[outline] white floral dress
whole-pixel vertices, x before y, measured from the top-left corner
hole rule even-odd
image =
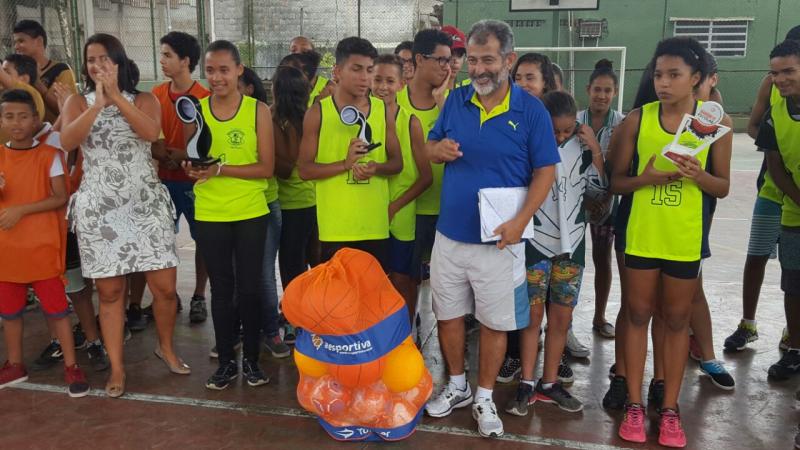
[[[86,140],[82,144],[84,174],[79,189],[70,200],[69,215],[71,226],[78,239],[83,275],[88,278],[104,278],[174,267],[178,264],[173,220],[175,209],[168,192],[158,178],[151,161],[151,144],[138,136],[116,106],[108,106],[99,113]],[[86,96],[87,104],[92,105],[96,99],[93,91]],[[123,96],[130,102],[134,102],[134,95],[124,91]]]

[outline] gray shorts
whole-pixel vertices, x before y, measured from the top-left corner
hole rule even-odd
[[[452,240],[437,231],[431,259],[431,285],[434,314],[437,320],[451,320],[473,312],[479,322],[488,328],[499,331],[510,331],[527,327],[530,319],[530,308],[527,291],[524,244],[516,244],[518,249],[516,258],[510,250],[499,250],[495,245],[465,243]]]

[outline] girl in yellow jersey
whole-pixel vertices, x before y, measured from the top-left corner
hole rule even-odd
[[[244,336],[242,372],[250,387],[266,384],[268,379],[258,366],[263,288],[263,263],[267,233],[269,208],[265,192],[274,167],[274,157],[271,114],[266,105],[239,92],[238,81],[243,69],[237,47],[229,41],[219,40],[208,45],[205,57],[205,72],[212,95],[200,101],[205,125],[211,130],[212,142],[209,155],[221,161],[208,167],[196,167],[185,161],[184,168],[191,177],[198,180],[194,189],[198,248],[207,264],[212,293],[211,303],[219,367],[206,383],[208,389],[217,390],[226,389],[239,375],[234,348],[239,334],[237,318],[241,320]],[[191,136],[191,128],[184,135]]]
[[[376,60],[375,75],[372,86],[372,94],[383,100],[388,108],[397,109],[395,124],[403,161],[403,170],[398,174],[389,178],[389,186],[390,202],[389,207],[390,227],[389,260],[389,277],[395,287],[405,298],[412,320],[415,313],[417,294],[417,284],[413,277],[416,211],[416,200],[432,183],[431,165],[424,153],[424,136],[420,120],[403,108],[397,108],[397,94],[403,87],[403,64],[396,55],[381,55]]]
[[[675,163],[661,156],[662,149],[671,142],[684,114],[694,114],[699,103],[695,99],[695,91],[707,72],[704,49],[693,39],[671,38],[660,42],[651,63],[654,73],[654,89],[659,100],[632,111],[620,126],[612,155],[611,191],[624,195],[619,212],[624,231],[619,234],[628,274],[623,280],[626,291],[638,293],[628,299],[625,341],[625,364],[629,401],[619,432],[621,438],[634,442],[645,442],[645,411],[642,405],[641,388],[647,349],[647,328],[656,307],[662,311],[666,326],[665,338],[671,345],[664,350],[665,390],[659,430],[659,444],[672,447],[684,447],[687,441],[680,422],[677,404],[688,348],[688,329],[692,300],[697,288],[701,257],[707,248],[712,198],[723,198],[728,194],[732,136],[728,134],[694,157],[684,157]],[[721,123],[730,126],[731,120],[726,116]]]

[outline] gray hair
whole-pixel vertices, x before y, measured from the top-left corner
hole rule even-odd
[[[485,19],[475,23],[470,30],[467,36],[467,42],[481,45],[485,45],[488,41],[489,36],[493,36],[498,39],[500,46],[500,53],[504,56],[510,54],[514,48],[514,39],[513,32],[510,27],[506,22],[489,19]]]

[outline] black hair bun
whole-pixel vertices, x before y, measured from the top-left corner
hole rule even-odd
[[[613,64],[610,60],[603,58],[596,62],[595,66],[595,70],[613,70]]]

